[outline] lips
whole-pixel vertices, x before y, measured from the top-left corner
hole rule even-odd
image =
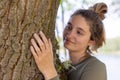
[[[64,43],[68,43],[66,44],[70,43],[75,44],[75,42],[74,42],[69,39],[64,39]]]

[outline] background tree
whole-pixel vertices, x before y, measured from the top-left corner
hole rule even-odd
[[[45,36],[50,37],[52,42],[54,42],[53,44],[54,54],[56,51],[57,47],[57,42],[55,38],[55,34],[54,29],[55,31],[55,25],[56,15],[58,7],[60,1],[58,0],[0,0],[0,80],[42,80],[43,78],[34,61],[34,59],[29,49],[30,45],[30,40],[34,32],[39,33],[37,32],[41,30],[47,35]]]

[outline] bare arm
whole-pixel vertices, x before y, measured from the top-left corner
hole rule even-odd
[[[35,37],[31,39],[32,46],[31,44],[30,49],[34,57],[36,63],[39,69],[43,74],[45,78],[45,80],[49,80],[57,76],[57,72],[54,65],[53,58],[53,54],[51,40],[46,38],[42,31],[40,31],[38,36],[38,34],[35,33],[34,36]],[[42,39],[42,41],[39,36],[40,35]],[[38,46],[37,44],[38,42]]]

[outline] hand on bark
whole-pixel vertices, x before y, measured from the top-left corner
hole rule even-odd
[[[45,35],[44,35],[42,31],[39,32],[41,33],[39,33],[41,37],[41,39],[38,34],[35,33],[34,35],[34,39],[31,39],[32,46],[31,44],[30,49],[34,57],[36,63],[39,69],[43,74],[46,80],[48,80],[56,76],[57,76],[57,74],[54,64],[53,60],[53,56],[52,45],[50,39],[47,39]]]

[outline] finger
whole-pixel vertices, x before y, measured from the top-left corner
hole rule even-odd
[[[42,31],[39,32],[44,43],[47,50],[49,48],[48,41],[46,37]]]
[[[52,55],[53,55],[52,44],[50,38],[49,40],[49,44]]]
[[[39,45],[40,48],[42,52],[45,50],[45,45],[44,44],[38,35],[37,35],[35,32],[34,37]]]
[[[49,44],[51,51],[52,49],[52,43],[50,38],[49,40]]]
[[[32,53],[35,59],[37,58],[37,55],[33,47],[34,46],[30,46],[30,50]]]
[[[41,56],[37,55],[33,47],[34,46],[30,46],[30,49],[34,57],[36,63],[38,66],[39,61],[41,58]]]
[[[34,48],[34,49],[38,56],[38,52],[39,54],[41,52],[39,48],[34,39],[31,39],[31,42]]]

